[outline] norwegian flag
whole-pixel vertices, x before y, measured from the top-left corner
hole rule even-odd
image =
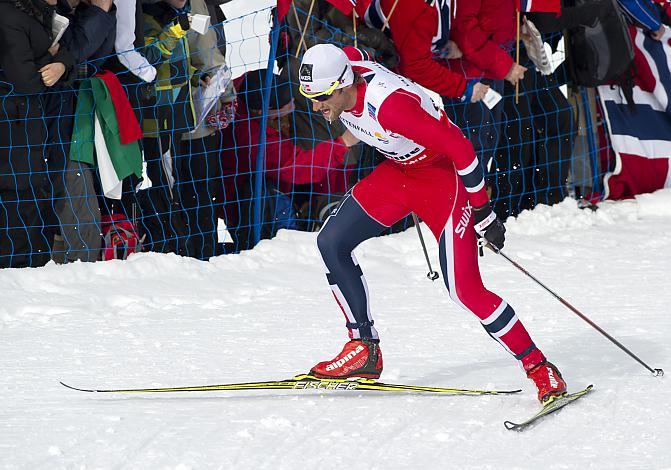
[[[560,0],[519,0],[518,9],[521,13],[528,12],[551,12],[559,14],[561,10]]]
[[[366,10],[372,1],[373,0],[326,0],[330,3],[336,8],[346,15],[351,15],[353,10],[356,10],[357,16],[361,18],[364,16]]]
[[[633,91],[633,106],[627,105],[620,87],[604,85],[597,87],[607,122],[616,163],[615,169],[604,178],[604,197],[610,199],[621,199],[671,186],[671,31],[668,27],[661,41],[656,41],[639,28],[629,26],[635,51],[634,67],[636,71],[635,84]]]

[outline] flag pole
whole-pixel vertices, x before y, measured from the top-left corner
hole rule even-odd
[[[296,50],[295,56],[298,57],[299,52],[304,42],[304,39],[310,20],[313,9],[314,8],[315,0],[311,0],[311,2],[307,16],[305,25],[304,25],[301,36],[298,46]]]
[[[357,30],[357,20],[358,16],[356,11],[357,10],[353,8],[352,13],[353,28],[354,34],[354,47],[356,48],[358,47]]]
[[[301,25],[300,19],[299,19],[295,5],[292,0],[291,4],[295,19],[299,31],[303,29]],[[307,50],[307,45],[303,44],[304,49]],[[298,50],[295,56],[297,59],[298,57]]]
[[[399,1],[400,0],[395,0],[390,10],[389,14],[384,20],[384,24],[381,31],[384,32],[386,28],[390,28],[389,23],[389,21],[394,12]]]

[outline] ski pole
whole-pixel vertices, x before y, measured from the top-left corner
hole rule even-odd
[[[430,280],[434,281],[439,278],[439,274],[435,271],[433,271],[428,254],[427,250],[422,233],[419,223],[420,223],[417,215],[413,211],[412,215],[423,250],[427,263],[429,270],[427,276]]]
[[[561,302],[565,306],[599,332],[649,371],[656,377],[660,377],[664,375],[664,371],[659,368],[653,369],[632,352],[591,320],[568,302],[541,282],[520,265],[500,250],[498,250],[493,247],[489,243],[485,241],[488,247],[494,252],[500,255],[508,261],[519,270],[526,275]]]

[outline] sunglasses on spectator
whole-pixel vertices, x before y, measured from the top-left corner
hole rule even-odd
[[[332,95],[337,88],[342,82],[341,81],[343,77],[347,70],[347,65],[344,69],[336,81],[326,90],[321,92],[313,93],[308,93],[304,91],[302,87],[299,87],[299,90],[302,95],[308,98],[313,101],[322,102],[327,101]]]

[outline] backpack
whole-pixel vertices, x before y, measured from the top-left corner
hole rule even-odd
[[[141,251],[142,247],[141,239],[139,237],[135,225],[131,222],[122,214],[109,214],[101,217],[101,226],[103,238],[102,256],[102,260],[120,259],[124,260],[131,254]]]
[[[634,59],[634,49],[625,18],[618,5],[617,0],[611,0],[612,7],[608,9],[589,26],[581,25],[570,29],[565,33],[567,62],[570,76],[575,85],[590,87],[594,87],[612,82],[620,79],[631,66]],[[574,5],[579,6],[590,2],[592,0],[574,0]]]

